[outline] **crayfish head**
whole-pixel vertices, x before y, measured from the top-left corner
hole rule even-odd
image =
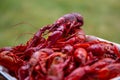
[[[60,24],[69,23],[67,22],[71,23],[76,22],[74,23],[79,23],[79,26],[82,26],[83,24],[83,17],[78,13],[69,13],[71,14],[67,14],[59,18],[56,22],[56,23]]]
[[[74,15],[77,20],[76,21],[81,24],[79,25],[82,26],[84,22],[82,15],[78,13],[72,13],[72,15]]]

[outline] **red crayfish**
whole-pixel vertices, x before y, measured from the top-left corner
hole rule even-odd
[[[80,14],[76,13],[70,13],[72,14],[67,14],[61,17],[52,24],[44,26],[36,33],[34,35],[30,40],[28,40],[26,44],[21,44],[17,46],[1,48],[0,51],[0,65],[1,65],[8,69],[8,73],[15,77],[19,80],[96,80],[94,79],[101,80],[108,80],[115,77],[120,76],[120,69],[119,71],[120,63],[120,53],[119,48],[115,45],[109,42],[101,41],[98,39],[94,37],[85,35],[84,31],[82,30],[83,22],[84,24],[83,18]]]

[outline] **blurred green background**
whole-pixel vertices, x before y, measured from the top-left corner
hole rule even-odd
[[[48,24],[52,24],[55,20],[67,13],[76,12],[81,13],[84,17],[84,24],[83,28],[86,33],[87,34],[94,35],[105,39],[119,43],[120,43],[120,35],[119,37],[120,31],[120,0],[70,0],[72,1],[68,0],[0,0],[0,47],[10,46],[14,46],[22,43],[23,44],[32,37],[35,32],[41,27]]]

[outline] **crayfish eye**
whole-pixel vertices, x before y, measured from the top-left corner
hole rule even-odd
[[[64,62],[63,58],[59,56],[56,56],[53,61],[54,64],[58,64]]]

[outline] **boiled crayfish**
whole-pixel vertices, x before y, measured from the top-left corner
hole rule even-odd
[[[84,32],[81,27],[82,27],[83,23],[84,23],[83,18],[80,14],[76,13],[70,13],[72,14],[67,14],[61,17],[52,24],[48,25],[47,25],[42,28],[36,33],[34,35],[30,40],[28,40],[26,44],[21,44],[17,46],[1,48],[0,51],[0,65],[1,65],[8,69],[8,73],[15,77],[19,80],[95,80],[108,80],[115,77],[120,76],[120,53],[118,47],[111,43],[103,41],[101,41],[96,38],[86,36]]]

